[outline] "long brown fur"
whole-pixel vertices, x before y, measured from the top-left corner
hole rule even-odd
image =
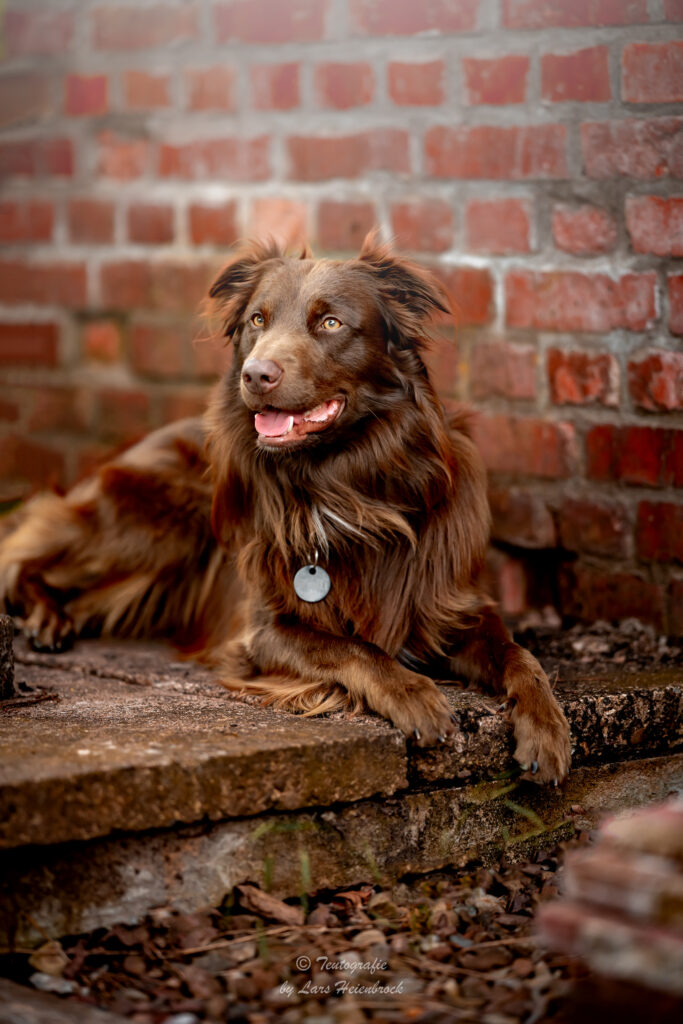
[[[0,547],[0,595],[21,618],[37,646],[59,646],[71,635],[92,631],[131,635],[169,634],[188,651],[217,665],[225,685],[259,693],[264,701],[303,712],[369,708],[387,717],[423,746],[445,740],[455,730],[448,704],[433,680],[463,676],[509,698],[517,739],[516,758],[536,781],[563,779],[569,768],[568,728],[539,663],[515,644],[476,581],[490,531],[484,469],[461,414],[448,421],[421,358],[431,317],[449,306],[437,283],[419,267],[399,259],[370,236],[358,259],[344,262],[287,258],[276,246],[253,243],[236,253],[209,293],[235,350],[232,369],[215,388],[203,426],[188,420],[155,433],[62,498],[44,495],[28,506]],[[343,409],[331,424],[284,442],[256,433],[255,413],[312,409],[336,399]],[[329,596],[314,605],[298,599],[292,584],[293,575],[316,556],[333,580]],[[263,393],[248,383],[250,366],[275,367],[280,378]]]

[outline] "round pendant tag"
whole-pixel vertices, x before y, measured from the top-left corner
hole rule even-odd
[[[331,585],[330,575],[320,566],[306,565],[297,571],[294,577],[293,582],[295,592],[300,599],[309,603],[316,603],[324,599],[330,591]]]

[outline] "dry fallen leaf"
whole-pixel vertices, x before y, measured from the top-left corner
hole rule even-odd
[[[296,926],[304,925],[304,913],[302,908],[290,905],[251,885],[243,884],[236,887],[242,905],[247,909],[259,914],[264,917],[285,924]]]
[[[61,977],[64,970],[69,964],[69,960],[58,940],[48,940],[29,957],[29,964],[39,972],[55,977]]]

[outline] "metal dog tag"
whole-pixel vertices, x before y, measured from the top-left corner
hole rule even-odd
[[[309,564],[298,570],[294,576],[293,583],[295,592],[300,599],[309,603],[316,603],[324,599],[331,589],[331,579],[326,570],[317,565]]]

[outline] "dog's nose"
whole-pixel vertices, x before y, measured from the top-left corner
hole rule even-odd
[[[250,359],[243,365],[242,378],[247,389],[254,394],[264,394],[273,390],[278,384],[283,375],[283,368],[277,363],[272,360],[264,360]]]

